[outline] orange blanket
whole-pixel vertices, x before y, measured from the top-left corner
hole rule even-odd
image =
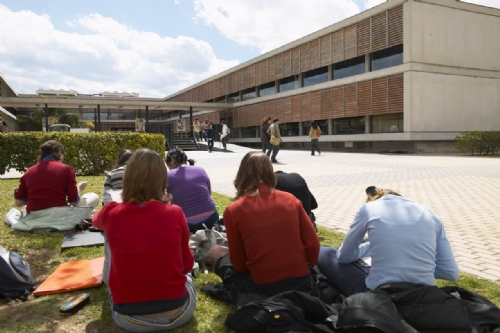
[[[89,288],[99,286],[102,282],[102,277],[104,262],[104,257],[95,259],[74,261],[63,263],[34,291],[34,295],[37,296],[60,293],[69,292],[75,290]]]

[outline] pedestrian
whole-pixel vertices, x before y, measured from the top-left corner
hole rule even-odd
[[[193,123],[194,136],[196,141],[200,141],[200,137],[202,129],[202,127],[198,119],[197,117]]]
[[[270,125],[272,121],[271,117],[267,116],[262,119],[261,124],[260,130],[261,134],[262,152],[266,154],[269,158],[270,157],[273,147],[270,142],[270,135],[267,133]]]
[[[202,125],[202,133],[205,138],[205,141],[207,141],[207,132],[209,124],[208,119],[207,121],[206,119]]]
[[[225,120],[222,120],[221,122],[222,126],[221,141],[222,141],[223,149],[226,150],[227,150],[228,134],[228,127],[226,124]]]
[[[321,155],[321,152],[318,145],[318,140],[321,135],[321,130],[319,126],[318,126],[316,122],[312,121],[310,125],[309,137],[311,140],[311,156],[315,156],[315,150],[317,150],[319,155]]]
[[[279,127],[279,120],[278,118],[274,118],[272,123],[269,127],[267,132],[270,136],[270,143],[273,145],[271,159],[272,163],[277,163],[279,162],[275,159],[280,149],[280,142],[284,142],[281,137]]]
[[[209,122],[209,126],[207,130],[207,139],[208,147],[208,151],[210,154],[213,150],[214,143],[215,131],[213,128],[213,123],[211,122]]]

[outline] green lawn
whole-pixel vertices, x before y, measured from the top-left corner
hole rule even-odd
[[[58,314],[58,306],[82,291],[46,296],[36,298],[31,295],[27,302],[14,302],[0,301],[0,333],[24,332],[124,332],[115,326],[110,316],[110,309],[107,297],[107,287],[103,285],[99,287],[86,290],[91,296],[91,302],[77,313],[71,316],[66,316]],[[3,221],[3,216],[13,205],[13,192],[18,184],[18,180],[0,180],[0,245],[10,249],[15,249],[25,256],[30,263],[35,280],[39,285],[60,263],[72,260],[89,259],[103,256],[103,247],[95,247],[75,248],[61,252],[60,247],[64,232],[46,233],[12,231]],[[186,325],[174,332],[231,332],[224,325],[224,319],[231,310],[231,306],[215,300],[199,291],[197,308],[193,319]],[[485,280],[479,279],[463,273],[457,285],[474,291],[488,298],[496,304],[500,306],[500,285]],[[322,245],[338,246],[345,235],[319,227],[319,234]],[[86,191],[99,193],[103,187],[104,177],[78,177],[78,181],[88,180],[89,185]],[[219,281],[218,277],[212,273],[207,275],[201,274],[195,281],[198,289],[205,284]],[[230,197],[214,193],[214,199],[220,207],[222,212],[231,202]],[[438,281],[439,285],[451,284],[448,282]]]

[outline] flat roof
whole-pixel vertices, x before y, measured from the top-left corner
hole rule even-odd
[[[25,107],[29,108],[36,107],[44,107],[45,104],[52,108],[67,108],[71,109],[82,108],[96,108],[99,104],[101,108],[120,109],[128,110],[133,109],[145,110],[147,105],[150,110],[189,110],[190,106],[195,111],[219,111],[234,107],[232,103],[215,103],[193,102],[167,102],[162,98],[142,98],[124,97],[120,98],[112,97],[81,97],[83,96],[63,98],[29,97],[25,95],[22,97],[0,97],[0,105],[4,107]]]

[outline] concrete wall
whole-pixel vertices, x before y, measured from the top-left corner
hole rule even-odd
[[[484,78],[421,72],[406,72],[405,77],[405,131],[414,132],[455,132],[473,130],[500,130],[500,79]]]
[[[447,66],[461,67],[500,71],[500,17],[482,13],[472,12],[468,10],[442,6],[420,2],[412,1],[405,4],[405,46],[405,62],[416,62],[436,64]],[[440,0],[442,5],[453,4],[448,0]],[[478,6],[469,6],[465,8],[481,8]]]

